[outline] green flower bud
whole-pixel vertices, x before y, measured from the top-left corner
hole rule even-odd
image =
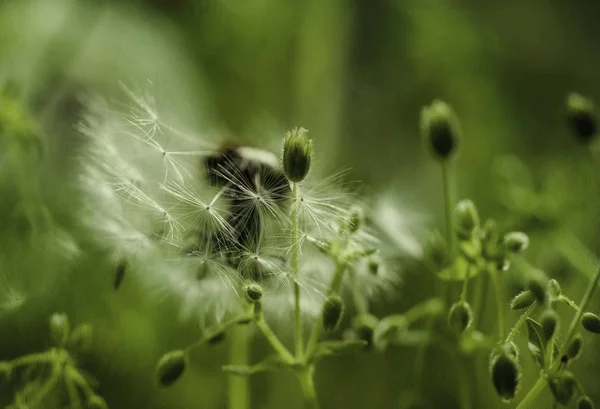
[[[70,330],[70,326],[68,316],[64,313],[56,313],[51,316],[50,321],[50,330],[53,342],[59,346],[64,346],[67,342],[69,336]]]
[[[348,228],[350,233],[354,233],[358,231],[364,222],[364,213],[362,208],[358,207],[354,207],[351,212],[348,222]]]
[[[87,409],[108,409],[108,407],[104,399],[101,397],[97,395],[93,395],[88,399],[87,404]]]
[[[518,360],[516,356],[507,352],[504,348],[493,350],[490,359],[490,372],[493,384],[497,393],[503,402],[507,403],[513,399],[517,392],[519,385],[521,370]]]
[[[596,315],[592,313],[588,312],[587,312],[582,315],[581,322],[584,328],[588,331],[593,333],[600,334],[600,318]]]
[[[472,312],[471,308],[469,304],[463,301],[458,301],[451,306],[448,317],[448,323],[452,331],[456,334],[462,334],[470,325],[472,321]]]
[[[420,122],[421,132],[426,144],[431,151],[434,157],[439,160],[446,160],[457,151],[460,143],[460,135],[458,121],[451,107],[446,103],[439,100],[434,100],[431,105],[423,108],[421,112]]]
[[[504,240],[505,248],[509,251],[513,253],[519,253],[527,249],[529,244],[529,238],[525,233],[521,232],[509,232],[504,236]]]
[[[571,372],[566,371],[562,373],[550,377],[548,381],[549,386],[552,393],[554,397],[557,402],[563,405],[568,405],[578,388],[578,383],[576,379]]]
[[[466,239],[470,238],[475,228],[479,226],[479,218],[477,210],[473,202],[467,198],[457,203],[455,210],[457,233],[461,238]]]
[[[583,347],[583,342],[581,334],[576,334],[573,338],[569,343],[566,348],[565,354],[566,360],[571,361],[577,358],[580,354]]]
[[[533,279],[533,278],[528,281],[528,287],[529,291],[531,291],[536,299],[539,303],[543,303],[546,297],[546,292],[544,284],[539,280],[537,279]]]
[[[548,284],[548,291],[550,295],[554,298],[558,298],[562,293],[562,290],[560,285],[557,280],[553,279],[551,279]]]
[[[87,352],[92,344],[93,337],[93,333],[92,326],[88,324],[83,324],[75,328],[71,335],[69,339],[69,349],[80,352]]]
[[[526,308],[532,305],[537,300],[533,292],[529,290],[521,292],[514,297],[511,302],[510,306],[512,310],[518,310]]]
[[[548,309],[543,312],[540,317],[540,324],[542,327],[542,332],[545,340],[549,340],[553,337],[556,332],[557,327],[559,318],[557,313],[553,309]]]
[[[175,350],[177,351],[172,351],[164,355],[158,362],[156,372],[156,378],[158,386],[163,387],[169,387],[177,381],[183,373],[187,365],[185,353],[181,350]]]
[[[584,143],[587,143],[593,139],[597,133],[597,121],[593,102],[588,98],[576,93],[571,93],[567,99],[567,116],[568,124],[571,129],[571,131],[578,140]]]
[[[325,331],[333,331],[337,329],[341,321],[343,315],[344,309],[344,303],[342,299],[339,295],[335,294],[328,298],[325,302],[323,310],[323,327]]]
[[[594,409],[594,405],[590,397],[586,396],[581,396],[583,397],[580,397],[577,403],[577,409]]]
[[[248,285],[245,288],[247,300],[252,303],[257,301],[261,299],[263,295],[263,290],[261,286],[256,283],[252,283]]]
[[[373,344],[373,336],[374,330],[377,325],[380,321],[376,317],[370,314],[365,313],[357,316],[353,322],[353,327],[356,332],[358,339],[362,340],[367,342],[367,348],[370,348]]]
[[[307,137],[308,131],[303,128],[297,128],[285,134],[284,138],[283,155],[283,165],[284,171],[288,179],[293,182],[300,182],[304,180],[309,171],[312,158],[312,140]]]

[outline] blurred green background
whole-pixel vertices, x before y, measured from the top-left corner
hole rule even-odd
[[[119,81],[143,84],[148,79],[158,87],[157,101],[208,138],[227,137],[246,143],[277,150],[284,131],[299,125],[309,129],[317,147],[317,165],[325,169],[350,168],[350,177],[362,181],[361,193],[369,197],[391,196],[417,233],[443,223],[440,171],[420,143],[417,118],[421,107],[438,97],[452,104],[461,121],[464,139],[457,167],[459,196],[473,198],[483,215],[512,223],[499,201],[493,173],[494,159],[506,154],[517,154],[540,180],[558,180],[558,194],[575,199],[559,218],[593,250],[599,251],[597,171],[584,149],[573,141],[565,128],[564,97],[570,90],[600,98],[600,5],[597,1],[511,0],[502,2],[391,0],[238,0],[58,1],[36,2],[18,0],[0,3],[0,74],[3,82],[14,80],[23,87],[36,115],[55,132],[70,132],[68,95],[80,92],[116,92]],[[192,371],[170,391],[157,390],[152,379],[157,356],[197,337],[199,329],[175,324],[176,305],[164,304],[130,286],[118,294],[97,292],[113,279],[108,271],[106,276],[80,274],[64,282],[61,293],[36,299],[0,316],[0,360],[47,346],[46,319],[51,312],[64,309],[77,321],[92,321],[97,331],[97,353],[90,355],[87,368],[100,380],[100,391],[113,409],[224,408],[225,377],[219,370],[225,359],[225,344],[200,350],[194,357]],[[400,347],[383,354],[369,353],[325,361],[315,376],[323,408],[403,408],[420,401],[424,408],[458,408],[455,364],[447,355],[433,350],[428,354],[425,381],[419,386],[412,383],[415,350]],[[301,408],[301,395],[292,374],[265,374],[252,378],[253,408]],[[404,265],[404,284],[395,300],[382,300],[373,307],[378,316],[403,311],[432,294],[432,280],[426,271]],[[531,260],[552,275],[562,274],[566,289],[578,300],[586,283],[552,253],[543,231],[533,226]],[[474,408],[506,408],[495,395],[486,373],[486,354],[467,358],[466,372],[472,386],[469,392]],[[586,356],[575,367],[589,394],[600,403],[597,375],[600,370],[600,340],[587,336]],[[529,360],[524,371],[524,391],[532,384],[538,373]],[[262,340],[253,343],[253,356],[260,357],[269,349]],[[489,303],[484,328],[494,328],[493,302]],[[538,408],[551,408],[547,391]]]

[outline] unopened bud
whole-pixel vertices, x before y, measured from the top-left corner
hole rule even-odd
[[[562,290],[560,285],[557,280],[553,279],[551,279],[548,284],[548,291],[550,295],[554,298],[558,298],[562,293]]]
[[[375,276],[378,274],[381,267],[381,263],[380,262],[377,258],[371,257],[368,262],[368,269],[371,274]]]
[[[186,357],[184,351],[176,350],[177,351],[172,351],[164,355],[159,361],[157,366],[156,375],[157,384],[161,387],[169,387],[177,381],[183,373],[186,367]]]
[[[578,383],[575,377],[571,372],[566,371],[560,374],[556,375],[549,378],[548,382],[551,391],[554,397],[557,402],[563,405],[568,405],[575,393],[578,388]]]
[[[490,371],[492,379],[492,382],[501,400],[506,403],[512,400],[516,394],[519,386],[521,371],[517,357],[503,349],[497,349],[492,352],[490,360]]]
[[[291,182],[301,182],[305,178],[309,171],[312,158],[312,140],[307,137],[308,131],[303,128],[298,128],[286,133],[284,138],[283,155],[283,165],[286,176]]]
[[[581,334],[576,334],[566,347],[565,355],[569,361],[576,359],[580,354],[583,347],[583,342]]]
[[[600,318],[596,315],[592,313],[588,312],[585,312],[581,318],[581,322],[584,328],[588,331],[593,333],[600,334]]]
[[[529,291],[531,291],[536,299],[539,303],[543,303],[546,297],[546,292],[544,284],[539,280],[537,279],[530,279],[528,283],[528,287]]]
[[[583,397],[580,397],[577,403],[577,409],[594,409],[594,405],[590,397],[586,396],[581,396]]]
[[[70,330],[70,326],[68,316],[64,313],[56,313],[51,316],[50,321],[50,330],[52,338],[56,345],[60,346],[64,346],[67,342],[69,336]]]
[[[529,290],[526,290],[516,295],[512,300],[510,306],[512,310],[518,310],[526,308],[532,305],[537,300],[533,292]]]
[[[364,222],[364,213],[362,208],[358,207],[354,207],[351,212],[348,222],[348,228],[350,233],[354,233],[358,231]]]
[[[558,315],[553,309],[548,309],[543,312],[540,317],[540,323],[542,330],[543,335],[548,342],[551,338],[555,335],[558,324]]]
[[[519,253],[527,249],[529,244],[529,238],[525,233],[521,232],[510,232],[504,235],[504,243],[507,250],[513,253]]]
[[[460,334],[464,332],[470,325],[472,321],[472,312],[471,308],[469,304],[463,301],[459,301],[453,304],[449,312],[448,319],[448,323],[450,327],[455,334]]]
[[[83,324],[75,328],[71,335],[69,339],[69,348],[76,351],[80,352],[84,352],[88,351],[92,343],[93,337],[93,332],[91,324]]]
[[[597,121],[593,102],[588,98],[576,93],[571,93],[567,99],[567,116],[568,124],[571,129],[571,131],[579,141],[586,143],[593,139],[597,133]]]
[[[460,142],[460,135],[458,121],[451,107],[446,103],[439,100],[434,100],[430,106],[427,106],[422,109],[420,119],[420,124],[422,135],[427,145],[436,159],[441,160],[445,160],[458,150]]]
[[[353,322],[353,328],[355,329],[358,339],[362,340],[367,342],[367,347],[371,347],[373,343],[373,336],[374,330],[377,325],[380,321],[376,317],[370,314],[361,314],[356,317]]]
[[[259,284],[255,283],[250,283],[252,284],[247,285],[245,289],[246,291],[246,296],[249,302],[255,302],[261,299],[263,295],[263,290],[261,286]]]
[[[103,398],[97,395],[93,395],[88,399],[86,408],[89,409],[108,409],[108,406]]]
[[[344,309],[344,303],[342,299],[339,295],[335,294],[328,298],[325,302],[323,309],[323,327],[325,331],[333,331],[337,329],[341,321],[343,315]]]
[[[473,202],[467,198],[458,203],[455,209],[457,233],[462,238],[466,239],[470,238],[475,228],[479,226],[479,218],[477,210]]]

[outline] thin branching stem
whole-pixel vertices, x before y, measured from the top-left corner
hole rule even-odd
[[[452,165],[450,161],[447,160],[442,163],[442,178],[444,199],[446,231],[446,237],[452,261],[456,258],[455,230],[454,211],[454,187],[452,171]]]
[[[293,203],[292,212],[292,263],[294,282],[294,298],[295,346],[296,357],[302,360],[303,352],[303,330],[302,317],[300,303],[299,265],[299,254],[300,250],[299,237],[299,219],[297,202],[298,196],[298,192],[297,183],[292,183],[292,199]]]
[[[506,338],[504,342],[507,343],[512,342],[512,341],[515,337],[522,326],[526,321],[526,320],[533,311],[537,305],[537,301],[532,304],[527,309],[521,316],[511,330]]]

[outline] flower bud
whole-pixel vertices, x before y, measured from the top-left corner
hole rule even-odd
[[[581,396],[583,397],[580,397],[577,403],[577,409],[594,409],[594,405],[590,397],[586,396]]]
[[[584,328],[588,331],[593,333],[600,334],[600,318],[596,315],[592,313],[588,312],[585,312],[581,318],[581,322]]]
[[[159,361],[157,365],[156,376],[157,384],[161,387],[169,387],[177,381],[184,372],[186,365],[186,357],[184,351],[180,350],[172,351],[164,355]]]
[[[312,158],[312,140],[307,137],[308,131],[303,128],[298,128],[286,133],[284,138],[283,155],[283,165],[286,176],[291,182],[301,182],[305,178],[309,171]]]
[[[567,360],[571,361],[577,358],[580,354],[583,346],[583,342],[581,334],[576,334],[566,347],[565,356]]]
[[[516,356],[508,353],[503,349],[497,349],[492,352],[490,360],[490,371],[493,384],[500,398],[506,403],[513,399],[518,389],[521,372],[520,366]]]
[[[436,159],[441,160],[446,160],[457,150],[460,143],[460,135],[458,127],[458,121],[451,107],[446,103],[439,100],[434,100],[431,105],[423,108],[421,112],[420,124],[422,135],[427,145]]]
[[[527,249],[529,244],[529,238],[525,233],[521,232],[509,232],[504,236],[504,240],[505,248],[509,251],[513,253],[519,253]]]
[[[548,382],[551,391],[554,397],[557,402],[563,405],[568,405],[575,393],[578,388],[578,383],[577,381],[571,372],[566,371],[560,374],[555,375],[549,378]]]
[[[371,257],[368,261],[368,270],[370,274],[374,276],[378,275],[381,265],[380,261],[376,258],[375,257]]]
[[[344,309],[344,303],[342,299],[339,295],[335,294],[328,298],[325,302],[323,309],[323,327],[325,331],[333,331],[337,329],[341,321],[343,315]]]
[[[550,295],[554,298],[558,298],[562,293],[562,290],[560,285],[557,280],[553,279],[551,279],[548,284],[548,291]]]
[[[531,278],[528,282],[528,287],[529,291],[531,291],[536,299],[539,303],[543,303],[546,297],[546,293],[545,288],[543,284],[540,280]]]
[[[247,300],[252,303],[257,301],[261,299],[263,295],[263,290],[261,286],[256,283],[252,283],[248,285],[245,288]]]
[[[93,332],[91,324],[83,324],[75,328],[71,335],[69,339],[69,349],[71,349],[80,352],[87,352],[92,344],[93,336]]]
[[[470,325],[472,321],[472,312],[471,308],[469,304],[463,301],[458,301],[451,306],[448,317],[448,323],[451,329],[454,333],[458,335],[463,333]]]
[[[533,292],[529,290],[521,292],[514,297],[511,302],[510,306],[512,310],[518,310],[526,308],[532,305],[537,300]]]
[[[374,330],[377,325],[380,321],[376,317],[370,314],[367,313],[356,316],[353,322],[353,328],[355,329],[358,339],[362,340],[367,342],[367,348],[371,347],[373,343],[373,336]]]
[[[350,233],[354,233],[358,231],[364,222],[364,213],[362,208],[358,207],[354,207],[351,212],[348,222],[348,228]]]
[[[588,98],[576,93],[571,93],[567,99],[567,120],[571,131],[578,140],[584,143],[591,141],[596,136],[597,130],[597,121],[593,102]]]
[[[50,321],[50,330],[52,339],[56,345],[60,346],[64,346],[67,342],[69,336],[70,328],[69,319],[65,313],[56,313],[51,316]]]
[[[553,309],[548,309],[543,312],[540,317],[540,324],[542,328],[543,337],[548,341],[555,335],[558,324],[558,315]]]
[[[477,210],[473,202],[468,199],[464,199],[457,204],[455,209],[457,233],[460,237],[466,239],[470,238],[475,228],[479,226],[479,218]]]
[[[87,409],[108,409],[108,407],[104,399],[101,397],[97,395],[93,395],[88,399],[87,404]]]

